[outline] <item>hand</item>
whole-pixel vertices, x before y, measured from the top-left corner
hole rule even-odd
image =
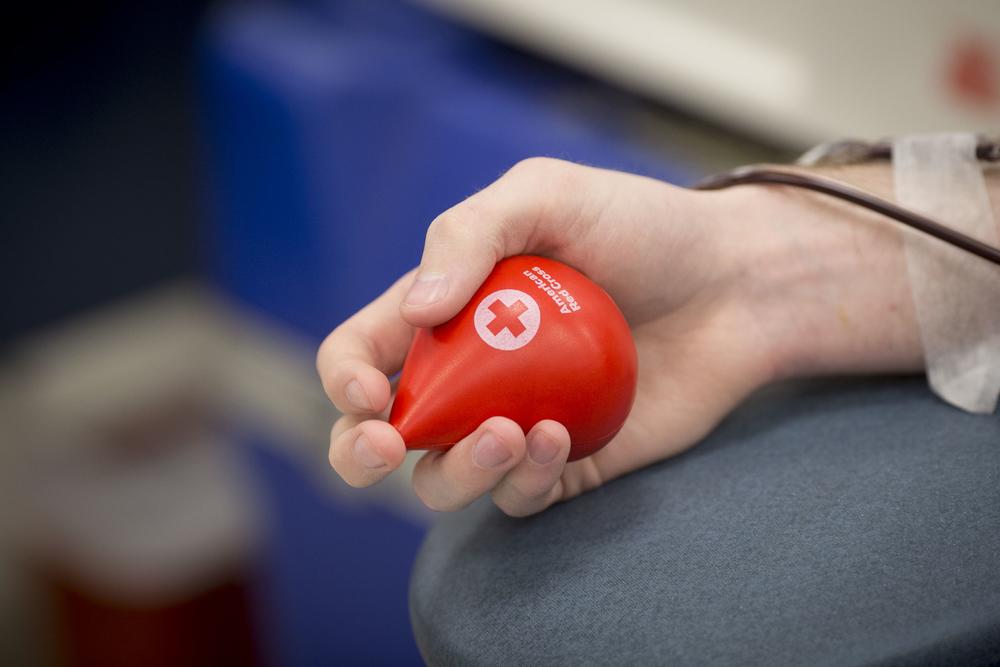
[[[780,377],[813,372],[919,368],[920,349],[908,300],[898,232],[888,223],[814,196],[750,187],[714,193],[687,191],[655,180],[547,159],[520,162],[497,182],[437,217],[429,227],[421,265],[333,332],[320,347],[317,365],[326,392],[344,416],[333,427],[329,460],[337,472],[354,487],[374,484],[398,468],[407,453],[401,436],[384,420],[392,398],[388,377],[400,369],[416,327],[431,327],[454,317],[502,257],[528,253],[549,256],[579,269],[611,293],[631,325],[639,356],[638,392],[633,410],[617,438],[593,456],[566,464],[570,438],[563,425],[542,420],[525,434],[515,422],[497,415],[448,451],[425,453],[414,470],[414,490],[427,506],[436,510],[457,510],[488,491],[500,509],[514,516],[528,515],[593,488],[610,479],[682,451],[704,437],[728,411],[759,386]],[[879,324],[886,311],[893,321]]]

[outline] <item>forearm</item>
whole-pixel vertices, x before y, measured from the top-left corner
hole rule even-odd
[[[734,272],[732,304],[742,312],[761,349],[770,358],[771,379],[799,376],[845,373],[917,371],[923,368],[923,351],[907,274],[903,235],[917,233],[877,214],[820,194],[776,186],[744,186],[720,193],[713,207],[723,218],[716,221],[728,241],[723,247],[727,266]],[[883,163],[836,169],[823,173],[892,200],[892,174],[889,166]],[[993,172],[986,178],[995,210],[1000,199],[1000,181]]]

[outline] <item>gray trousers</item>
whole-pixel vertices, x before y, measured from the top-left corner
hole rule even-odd
[[[410,604],[414,635],[430,665],[805,664],[987,664],[1000,662],[1000,416],[969,416],[938,401],[917,377],[796,383],[766,389],[734,412],[708,439],[685,454],[640,471],[528,519],[510,519],[486,501],[438,520],[426,539],[411,575]]]

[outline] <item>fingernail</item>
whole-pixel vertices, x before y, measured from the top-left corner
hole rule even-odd
[[[354,446],[354,457],[365,467],[371,469],[381,468],[387,464],[374,449],[365,435],[361,433],[355,441]]]
[[[448,281],[446,275],[433,273],[432,274],[418,275],[403,301],[409,306],[425,306],[441,300],[446,294],[448,290]]]
[[[364,410],[372,410],[371,401],[357,379],[350,381],[345,388],[345,393],[348,400],[354,407]]]
[[[473,455],[473,459],[477,466],[487,469],[495,468],[501,465],[510,459],[512,455],[509,449],[505,447],[501,441],[492,432],[486,431],[479,439],[474,448]]]
[[[547,464],[554,460],[558,454],[560,449],[558,443],[542,432],[537,432],[528,437],[527,448],[528,454],[531,460],[538,464]]]

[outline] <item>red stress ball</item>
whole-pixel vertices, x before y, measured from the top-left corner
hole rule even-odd
[[[609,295],[582,274],[561,262],[536,256],[516,256],[500,261],[466,306],[453,319],[432,329],[418,329],[405,362],[389,421],[401,434],[408,449],[448,449],[490,417],[503,416],[516,421],[525,432],[543,419],[557,420],[568,429],[571,439],[570,461],[588,456],[607,444],[621,428],[631,408],[636,390],[637,356],[627,322]]]

